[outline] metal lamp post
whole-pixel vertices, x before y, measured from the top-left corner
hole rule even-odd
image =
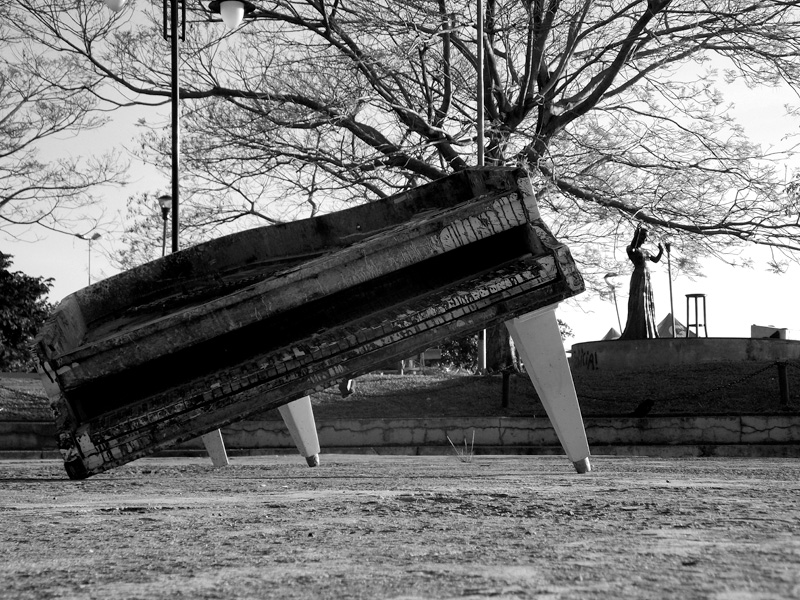
[[[619,327],[620,334],[622,333],[622,329],[620,316],[618,308],[617,300],[615,290],[617,286],[616,281],[615,283],[614,278],[618,277],[618,273],[608,273],[603,277],[606,283],[610,289],[612,294],[612,298],[614,303]]]
[[[166,194],[161,196],[157,199],[162,212],[163,229],[162,238],[162,257],[165,256],[166,248],[167,226],[167,220],[173,201],[172,196]]]
[[[179,248],[178,236],[179,226],[179,163],[180,141],[179,100],[179,71],[180,41],[185,39],[186,0],[163,0],[163,38],[171,42],[171,131],[172,135],[171,152],[172,185],[171,190],[172,232],[172,252],[177,252]],[[213,0],[209,5],[208,9],[211,13],[220,14],[224,23],[231,29],[238,27],[244,17],[255,10],[256,6],[245,0]],[[103,0],[104,4],[113,12],[117,12],[125,6],[126,0]]]
[[[671,241],[666,241],[664,245],[667,254],[668,272],[669,283],[670,305],[671,325],[672,337],[676,338],[674,309],[673,296],[673,291],[671,269]]]
[[[89,238],[83,238],[88,240],[88,283],[90,286],[92,282],[91,269],[92,244],[92,243],[101,237],[101,234],[96,233]]]
[[[477,35],[476,56],[477,70],[476,92],[477,166],[483,168],[485,159],[484,152],[485,139],[484,120],[485,101],[484,94],[483,38],[484,32],[484,11],[483,0],[477,0]],[[487,366],[487,329],[482,329],[478,336],[478,372],[485,373]],[[504,391],[503,402],[506,407],[506,396]]]

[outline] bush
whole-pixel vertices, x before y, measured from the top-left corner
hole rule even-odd
[[[33,338],[52,310],[52,306],[44,298],[52,286],[52,278],[32,277],[18,271],[14,272],[9,271],[13,256],[0,253],[0,371],[35,371],[36,358],[32,346]]]
[[[473,371],[477,368],[478,350],[478,333],[450,339],[439,345],[442,352],[441,364],[449,366]]]

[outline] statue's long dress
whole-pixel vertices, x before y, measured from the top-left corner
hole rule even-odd
[[[649,257],[648,252],[641,248],[628,250],[628,256],[635,266],[631,278],[627,320],[625,329],[619,339],[645,339],[658,337],[652,288],[650,280],[650,274],[647,264]]]

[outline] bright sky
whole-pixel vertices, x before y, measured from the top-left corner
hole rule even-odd
[[[768,256],[766,252],[754,252],[755,264],[753,269],[733,268],[715,261],[709,261],[705,266],[706,277],[691,280],[685,276],[674,278],[672,287],[675,318],[682,323],[687,324],[687,294],[703,293],[706,297],[707,329],[710,337],[750,337],[751,325],[773,326],[793,330],[788,332],[790,338],[800,339],[800,313],[797,308],[800,291],[800,268],[793,264],[787,273],[778,276],[768,273],[764,267]],[[567,345],[602,339],[611,327],[620,330],[613,302],[596,299],[583,303],[580,296],[559,307],[558,316],[572,328],[575,337],[567,339]],[[651,281],[653,286],[657,323],[670,314],[670,295],[666,252],[659,264],[651,264]],[[626,319],[630,271],[618,277],[617,302],[622,328]],[[692,301],[692,319],[694,323],[694,305]]]
[[[751,324],[770,325],[790,329],[790,337],[800,340],[800,313],[797,309],[800,290],[800,265],[792,265],[787,274],[775,275],[766,272],[767,251],[754,251],[755,266],[752,270],[734,269],[711,259],[704,265],[706,277],[692,281],[684,276],[673,280],[675,318],[686,324],[686,293],[702,293],[706,294],[708,335],[715,337],[749,337]],[[57,301],[89,283],[89,245],[87,241],[64,235],[42,233],[42,238],[35,243],[15,242],[0,238],[0,250],[15,257],[12,268],[33,275],[55,278],[50,300]],[[752,92],[740,85],[728,99],[736,103],[736,116],[754,140],[766,145],[778,145],[785,133],[798,131],[798,120],[785,116],[784,104],[794,100],[778,93]],[[611,327],[619,328],[613,302],[579,297],[559,307],[559,317],[568,323],[574,334],[567,344],[601,339]],[[135,133],[133,124],[139,114],[131,111],[114,114],[114,123],[99,133],[83,134],[76,139],[65,140],[61,151],[98,152],[115,147],[131,147]],[[126,198],[139,192],[167,191],[168,181],[152,169],[145,168],[134,160],[130,175],[132,184],[123,188],[107,188],[102,191],[109,215],[118,215],[121,230]],[[661,262],[651,268],[658,321],[670,312],[669,285],[666,254]],[[115,242],[111,233],[93,243],[91,258],[91,280],[96,281],[117,272],[106,257]],[[629,272],[620,275],[617,301],[621,322],[625,324]],[[800,165],[787,165],[790,171]],[[47,153],[58,151],[51,146]]]
[[[672,292],[675,318],[687,324],[686,294],[706,294],[707,330],[710,337],[750,337],[751,324],[789,328],[788,337],[800,340],[800,311],[797,306],[800,295],[800,265],[793,264],[786,273],[778,275],[769,273],[766,266],[770,256],[766,249],[756,248],[745,254],[755,261],[752,269],[733,268],[717,260],[708,260],[704,265],[704,277],[692,280],[684,276],[673,279]],[[788,133],[797,134],[800,120],[786,115],[785,104],[797,104],[797,99],[790,95],[763,90],[750,90],[738,84],[724,90],[727,101],[735,103],[735,115],[753,141],[769,146],[788,147],[792,142],[782,140]],[[596,299],[584,303],[580,297],[559,306],[558,316],[573,329],[574,337],[566,340],[566,345],[602,339],[612,326],[620,331],[613,302]],[[670,313],[670,296],[667,257],[665,252],[659,264],[650,263],[657,323]],[[622,328],[626,319],[630,270],[618,278],[617,301]],[[800,164],[789,164],[787,172],[800,168]],[[678,256],[681,248],[673,248],[673,255]],[[692,301],[692,322],[694,322],[694,305]],[[651,238],[652,246],[659,240]]]

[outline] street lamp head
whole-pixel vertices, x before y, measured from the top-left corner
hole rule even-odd
[[[613,272],[605,275],[604,279],[609,288],[613,289],[617,287],[617,283],[615,279],[618,277],[618,273]]]
[[[172,204],[172,196],[168,194],[165,194],[158,197],[157,200],[162,211],[162,218],[166,221],[168,215],[170,211]]]
[[[95,234],[91,236],[90,241],[94,241],[102,237],[100,233],[95,233]]]
[[[246,0],[212,0],[209,4],[209,8],[210,12],[220,15],[223,21],[230,30],[234,29],[240,25],[245,15],[249,14],[255,10],[257,6]]]
[[[114,12],[119,12],[124,6],[127,0],[103,0],[107,8]]]

